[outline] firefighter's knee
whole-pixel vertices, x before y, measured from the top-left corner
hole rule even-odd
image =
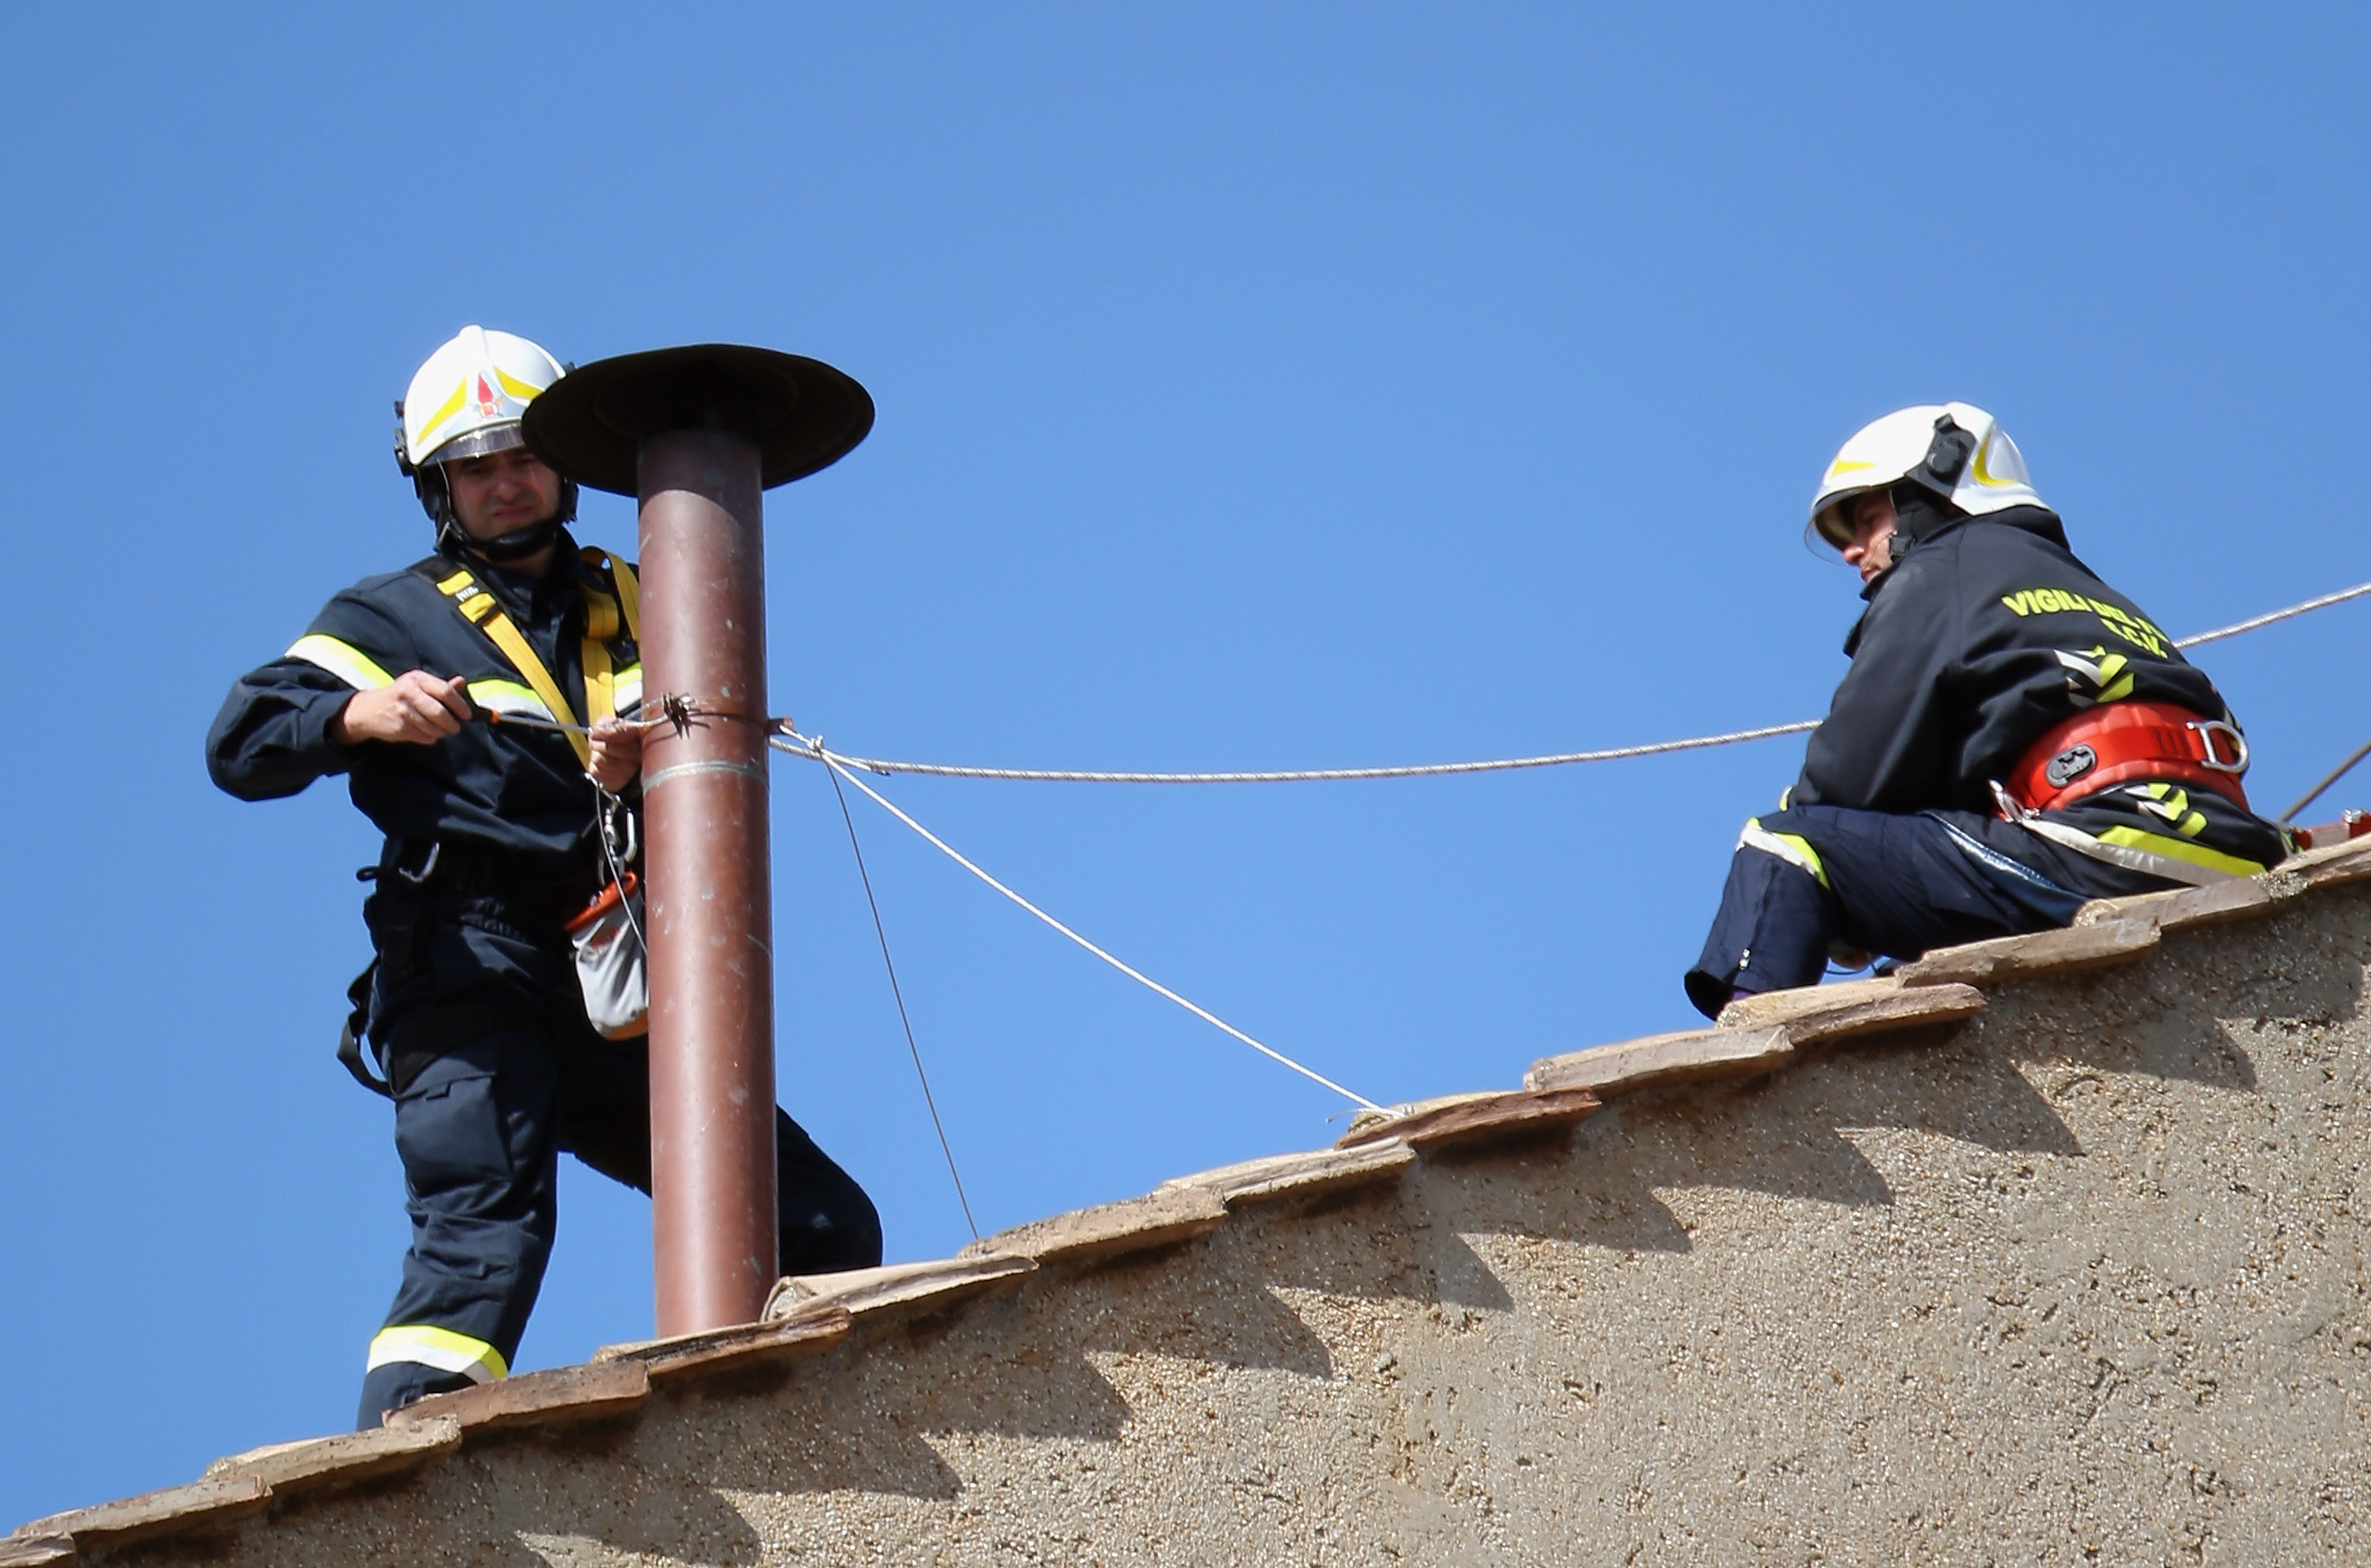
[[[1741,854],[1749,852],[1767,856],[1810,877],[1822,889],[1833,891],[1827,869],[1819,850],[1808,836],[1789,829],[1796,824],[1787,820],[1791,813],[1781,813],[1766,824],[1761,817],[1749,819],[1741,832],[1736,849]]]
[[[1684,975],[1683,986],[1691,1003],[1708,1017],[1717,1017],[1733,996],[1813,984],[1820,978],[1837,921],[1837,904],[1817,849],[1786,820],[1749,820],[1734,853],[1720,903],[1697,963]]]

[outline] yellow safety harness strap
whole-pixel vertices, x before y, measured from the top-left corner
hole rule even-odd
[[[633,567],[613,552],[600,550],[596,553],[606,559],[611,568],[622,611],[627,635],[639,645],[641,640],[639,606],[639,581]]]
[[[476,583],[472,574],[464,569],[437,582],[437,588],[454,603],[457,611],[490,640],[561,723],[573,727],[563,732],[582,763],[590,767],[589,740],[573,728],[577,723],[573,709],[533,648],[503,610],[492,594]],[[602,660],[606,683],[607,659],[605,650]]]
[[[588,725],[597,725],[616,714],[614,670],[607,640],[618,634],[619,606],[609,596],[587,586],[581,591],[586,606],[587,628],[581,646]]]
[[[583,590],[587,610],[586,633],[582,646],[589,724],[596,724],[617,713],[616,672],[607,643],[619,634],[621,615],[626,634],[639,642],[639,583],[631,567],[614,553],[590,547],[582,553],[586,564],[597,567],[604,559],[609,564],[619,596],[615,599],[588,586]]]

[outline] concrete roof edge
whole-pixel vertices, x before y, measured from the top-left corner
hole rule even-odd
[[[325,1488],[387,1476],[403,1483],[490,1429],[636,1417],[670,1375],[837,1348],[867,1316],[957,1309],[995,1290],[1018,1288],[1050,1263],[1095,1263],[1127,1253],[1187,1243],[1222,1224],[1237,1207],[1393,1179],[1435,1150],[1522,1143],[1580,1120],[1605,1100],[1646,1089],[1772,1074],[1800,1060],[1805,1049],[1956,1024],[1985,1009],[1984,986],[2014,985],[2138,961],[2157,950],[2165,934],[2270,917],[2316,894],[2371,879],[2371,837],[2302,852],[2267,873],[2215,885],[2093,902],[2066,928],[1936,951],[1891,975],[1767,994],[1731,1005],[1713,1027],[1617,1042],[1535,1061],[1519,1089],[1445,1096],[1361,1118],[1341,1147],[1273,1156],[1174,1179],[1141,1196],[1069,1212],[1001,1231],[948,1259],[784,1281],[768,1304],[768,1320],[674,1340],[605,1347],[587,1364],[537,1372],[432,1399],[391,1415],[387,1429],[267,1447],[216,1461],[200,1482],[30,1521],[0,1541],[0,1566],[70,1564],[93,1551],[268,1516],[276,1491]]]

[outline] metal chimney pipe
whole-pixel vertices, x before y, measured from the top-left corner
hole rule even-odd
[[[645,691],[690,695],[711,716],[681,732],[651,731],[644,755],[646,916],[652,1004],[650,1035],[656,1330],[663,1336],[756,1320],[777,1275],[773,1040],[761,456],[753,437],[731,431],[684,430],[653,434],[641,443],[638,489]]]
[[[645,931],[649,945],[653,1194],[657,1332],[665,1337],[756,1320],[776,1277],[778,1260],[762,490],[827,467],[862,440],[873,420],[873,401],[857,382],[821,362],[743,345],[697,345],[619,356],[573,370],[530,403],[522,428],[527,445],[558,471],[589,487],[638,498],[643,686],[648,700],[680,696],[700,714],[685,729],[649,732],[643,759]]]

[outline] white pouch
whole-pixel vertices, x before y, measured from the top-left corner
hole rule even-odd
[[[587,1015],[596,1032],[611,1041],[631,1038],[647,1033],[649,1003],[647,957],[642,929],[643,901],[637,876],[629,870],[621,882],[605,886],[596,899],[566,927],[574,947],[575,963]]]

